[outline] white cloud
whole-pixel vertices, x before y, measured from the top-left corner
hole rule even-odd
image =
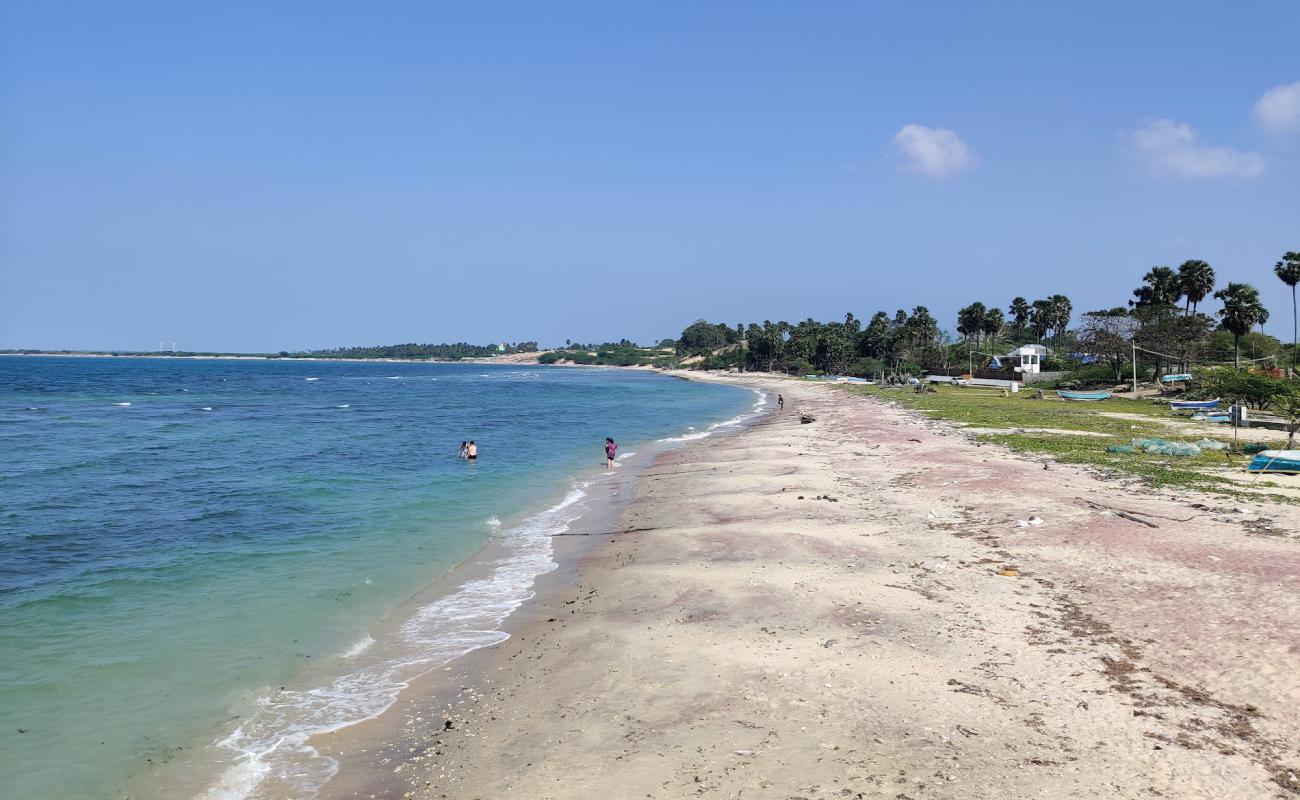
[[[1207,145],[1201,142],[1198,132],[1189,125],[1166,119],[1160,119],[1147,122],[1128,135],[1127,139],[1133,155],[1152,175],[1188,178],[1212,178],[1221,177],[1250,178],[1262,174],[1264,167],[1263,158],[1257,153],[1240,151],[1224,146]]]
[[[1255,104],[1253,114],[1257,122],[1266,130],[1275,134],[1282,134],[1300,132],[1300,81],[1293,83],[1270,88]]]
[[[893,141],[906,160],[904,168],[937,178],[946,177],[971,168],[978,163],[978,156],[974,154],[966,143],[951,130],[932,128],[916,124],[906,124],[894,136]]]

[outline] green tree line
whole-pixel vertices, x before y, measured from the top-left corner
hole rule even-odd
[[[460,342],[439,344],[417,344],[413,343],[362,347],[344,347],[296,353],[280,352],[280,357],[292,358],[296,357],[365,359],[370,358],[423,359],[456,360],[467,358],[480,358],[508,354],[538,352],[537,342],[523,342],[506,345],[503,350],[499,344],[477,345]]]
[[[1150,269],[1125,305],[1083,313],[1074,328],[1074,306],[1068,297],[1059,293],[1033,301],[1017,295],[1003,308],[975,301],[958,310],[954,323],[955,337],[946,332],[925,306],[876,313],[864,324],[851,312],[841,321],[820,322],[810,318],[797,323],[782,321],[731,325],[698,320],[685,328],[675,344],[676,355],[690,366],[795,373],[818,372],[855,375],[913,373],[988,362],[988,356],[1028,343],[1041,343],[1052,349],[1051,366],[1061,369],[1091,369],[1099,378],[1109,371],[1112,380],[1121,379],[1136,347],[1144,368],[1155,374],[1200,363],[1229,361],[1239,367],[1246,361],[1272,358],[1279,361],[1287,348],[1294,367],[1297,333],[1296,285],[1300,284],[1300,253],[1287,251],[1275,265],[1274,274],[1292,290],[1292,342],[1289,348],[1255,330],[1269,320],[1269,314],[1252,284],[1231,281],[1220,288],[1214,268],[1204,260],[1187,260],[1176,269],[1162,265]],[[1218,301],[1220,308],[1209,314],[1200,311],[1205,300]]]

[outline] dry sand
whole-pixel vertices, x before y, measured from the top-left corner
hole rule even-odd
[[[320,744],[342,756],[343,770],[325,797],[541,798],[1296,798],[1300,792],[1300,514],[1295,507],[1136,491],[1074,469],[983,446],[945,425],[825,386],[746,377],[786,396],[786,408],[746,431],[690,444],[661,459],[636,481],[636,497],[613,528],[624,533],[589,539],[587,550],[508,623],[509,642],[459,661],[408,692],[387,716]],[[796,407],[817,418],[801,426]]]

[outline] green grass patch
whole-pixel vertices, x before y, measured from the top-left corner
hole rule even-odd
[[[1055,399],[1050,391],[1046,400],[1035,399],[1033,391],[1025,390],[1004,399],[995,390],[940,386],[932,393],[917,394],[908,390],[893,390],[870,386],[850,386],[847,390],[895,401],[905,407],[923,411],[933,417],[985,428],[1051,428],[1102,433],[1126,438],[1169,433],[1169,429],[1157,421],[1174,417],[1166,405],[1158,405],[1148,401],[1116,398],[1093,402],[1071,402]],[[1097,412],[1123,413],[1148,418],[1150,422],[1103,416]]]
[[[1231,466],[1222,451],[1204,451],[1197,457],[1159,456],[1139,452],[1134,454],[1112,453],[1105,450],[1109,440],[1087,437],[1011,433],[980,435],[981,440],[1004,445],[1014,450],[1048,456],[1059,462],[1094,467],[1114,477],[1134,477],[1153,488],[1180,488],[1241,493],[1240,488],[1221,476],[1201,471],[1206,468]],[[1234,456],[1238,469],[1243,465],[1242,456]]]
[[[1244,491],[1239,484],[1208,471],[1225,467],[1241,469],[1249,456],[1233,455],[1231,464],[1223,451],[1206,450],[1196,457],[1155,455],[1140,452],[1131,454],[1107,452],[1107,445],[1126,444],[1133,438],[1159,437],[1183,441],[1194,440],[1161,423],[1161,419],[1177,418],[1165,404],[1117,398],[1092,403],[1034,399],[1032,392],[1024,391],[1006,398],[991,390],[942,386],[932,393],[917,394],[909,390],[885,389],[873,386],[843,386],[846,391],[885,399],[935,418],[978,428],[996,429],[1000,432],[980,434],[977,438],[1022,452],[1046,456],[1062,463],[1087,466],[1113,478],[1133,478],[1152,488],[1182,488],[1230,496],[1260,499],[1260,493]],[[1107,437],[1019,431],[1036,427],[1103,434]],[[1104,416],[1097,412],[1116,412],[1134,416],[1130,419]],[[1295,503],[1294,499],[1277,495],[1266,495],[1272,500]],[[1228,436],[1214,436],[1218,441],[1229,441]]]

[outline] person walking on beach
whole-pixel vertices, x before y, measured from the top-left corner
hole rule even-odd
[[[617,453],[617,445],[612,438],[606,436],[604,448],[607,460],[607,468],[612,469],[614,465],[614,461]]]
[[[784,405],[784,401],[782,395],[778,394],[778,409],[783,410]]]
[[[459,455],[460,459],[466,459],[468,456],[468,442],[463,440],[460,446]]]
[[[478,451],[475,441],[470,440],[466,448],[466,459],[473,461],[477,459]]]

